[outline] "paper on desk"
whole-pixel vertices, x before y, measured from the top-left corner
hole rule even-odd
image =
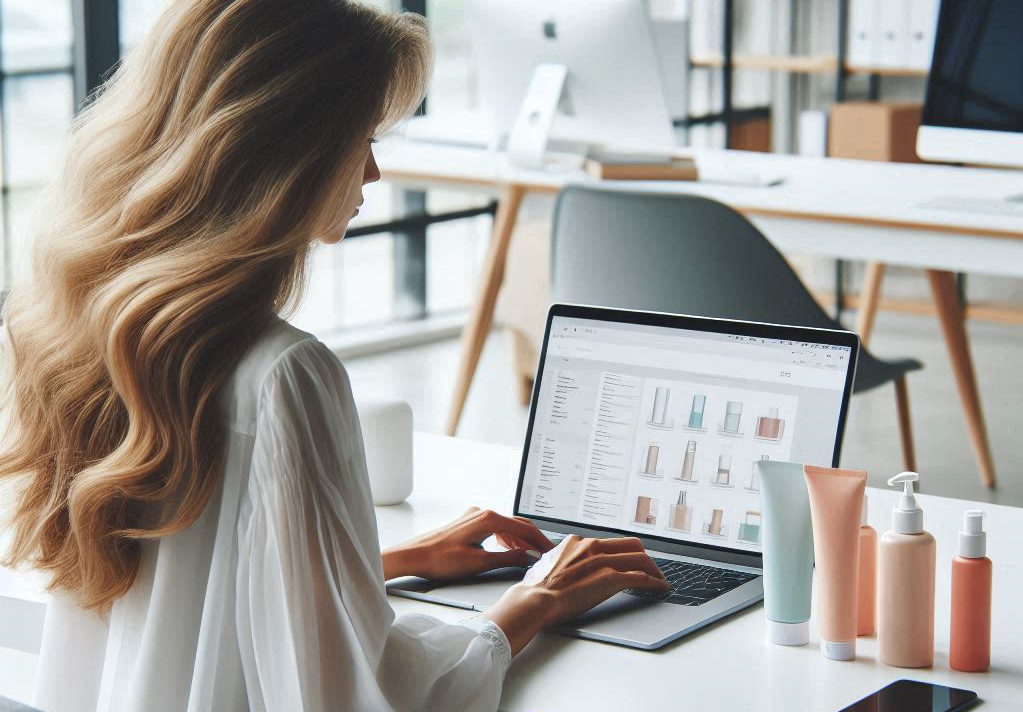
[[[552,569],[560,556],[567,542],[567,538],[565,538],[553,548],[541,556],[539,560],[528,569],[524,575],[523,582],[527,584],[533,584],[543,580]]]

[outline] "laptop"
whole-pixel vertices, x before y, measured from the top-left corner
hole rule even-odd
[[[653,650],[763,599],[760,483],[755,461],[767,459],[837,467],[858,352],[858,337],[852,332],[555,303],[548,312],[512,512],[533,521],[555,544],[571,532],[586,537],[637,536],[672,586],[667,593],[628,590],[616,594],[581,616],[550,630],[566,635]],[[526,572],[525,567],[507,567],[455,582],[434,582],[412,576],[388,582],[388,593],[483,612]]]

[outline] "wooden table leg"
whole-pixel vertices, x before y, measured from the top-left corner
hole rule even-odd
[[[909,471],[916,471],[916,463],[908,396],[908,392],[905,373],[894,380],[896,396],[897,415],[905,469]]]
[[[499,200],[490,243],[469,320],[464,329],[462,337],[462,351],[456,381],[455,390],[446,430],[448,436],[455,434],[480,355],[491,325],[495,304],[503,278],[506,258],[512,232],[516,223],[519,208],[526,190],[522,185],[512,184],[507,186]]]
[[[995,486],[996,478],[968,344],[963,310],[957,294],[954,274],[941,270],[927,270],[939,319],[941,323],[955,376],[971,441],[978,464],[982,483],[988,487]]]
[[[864,284],[859,298],[856,330],[864,347],[868,346],[878,306],[882,282],[885,271],[885,263],[871,262],[866,265]]]

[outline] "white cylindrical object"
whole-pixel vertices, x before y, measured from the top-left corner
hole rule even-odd
[[[739,425],[743,403],[735,401],[728,401],[726,407],[726,414],[723,428],[726,432],[733,433],[737,433],[739,429]]]
[[[986,556],[986,534],[983,530],[982,522],[984,514],[982,510],[967,510],[964,514],[964,528],[959,532],[960,556],[964,558],[982,558]]]
[[[799,646],[808,644],[809,640],[809,621],[794,623],[787,623],[769,620],[766,620],[767,626],[767,641],[773,644],[791,646]]]
[[[695,457],[696,445],[696,441],[690,440],[688,442],[683,461],[683,465],[680,474],[679,479],[689,481],[693,481],[693,469]]]
[[[401,503],[411,494],[413,487],[413,416],[411,408],[407,402],[400,400],[374,399],[357,402],[371,491],[375,505],[392,505]]]
[[[670,393],[669,387],[656,387],[650,422],[659,425],[664,425],[666,420],[667,406]]]
[[[822,653],[826,658],[839,661],[848,661],[855,660],[856,641],[828,641],[822,638],[820,644]]]
[[[643,473],[651,475],[655,475],[657,471],[659,452],[659,443],[649,443],[648,446],[645,464]]]
[[[732,457],[729,451],[723,450],[719,456],[718,469],[716,476],[715,482],[721,484],[727,484],[730,482],[731,466]]]
[[[706,397],[705,395],[697,394],[693,398],[688,427],[698,429],[703,428],[703,420]]]

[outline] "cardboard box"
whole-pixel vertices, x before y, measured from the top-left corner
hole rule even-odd
[[[734,150],[771,152],[771,124],[769,118],[757,118],[735,123],[731,128],[729,147]]]
[[[828,155],[833,157],[902,162],[921,162],[915,153],[916,136],[921,117],[922,107],[920,103],[888,102],[843,102],[832,106],[828,132]]]

